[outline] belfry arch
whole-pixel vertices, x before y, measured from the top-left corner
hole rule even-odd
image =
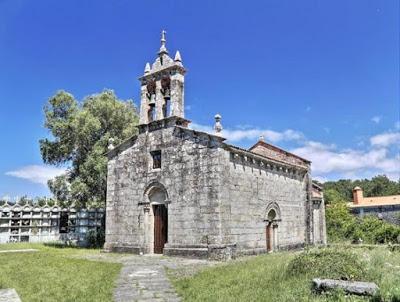
[[[163,254],[164,247],[168,240],[168,194],[166,188],[160,182],[151,182],[146,188],[144,192],[145,215],[144,218],[145,243],[147,246],[147,251],[151,253]]]
[[[276,202],[271,202],[266,208],[264,221],[266,222],[266,232],[265,230],[266,238],[266,248],[267,252],[272,252],[277,250],[279,245],[278,230],[279,223],[281,220],[281,214],[279,206]]]

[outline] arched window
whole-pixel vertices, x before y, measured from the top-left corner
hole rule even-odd
[[[281,215],[279,206],[276,202],[272,202],[268,204],[268,205],[265,212],[265,218],[264,220],[269,222],[280,221],[281,219]]]
[[[266,251],[268,252],[272,252],[278,249],[279,248],[279,244],[278,242],[279,238],[278,233],[278,227],[281,215],[279,205],[275,202],[271,202],[267,207],[264,221],[266,222]]]
[[[148,197],[151,204],[165,204],[167,199],[167,197],[165,191],[159,188],[153,188],[149,193]]]

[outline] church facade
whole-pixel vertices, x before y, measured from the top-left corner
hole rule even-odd
[[[106,208],[106,250],[139,253],[155,253],[216,259],[229,259],[237,255],[262,253],[326,243],[324,200],[312,198],[311,162],[261,140],[248,150],[227,143],[221,131],[220,116],[216,115],[215,134],[198,131],[189,128],[190,121],[184,117],[184,83],[185,71],[179,51],[172,60],[165,46],[165,32],[163,32],[158,56],[152,65],[146,64],[144,75],[140,78],[141,90],[140,122],[138,135],[115,147],[110,143],[108,155],[107,199]]]

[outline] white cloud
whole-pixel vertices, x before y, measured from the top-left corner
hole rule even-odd
[[[397,180],[400,176],[400,159],[399,155],[391,155],[389,151],[383,147],[374,147],[369,150],[363,150],[345,149],[339,150],[335,145],[327,145],[317,142],[309,141],[303,146],[294,149],[290,151],[312,161],[312,170],[313,174],[321,178],[325,178],[330,174],[334,174],[346,178],[359,178],[363,175],[370,175],[385,174],[392,179]]]
[[[66,169],[40,165],[29,165],[13,171],[9,171],[4,174],[15,177],[27,180],[31,182],[46,185],[48,180],[53,178],[66,172]]]
[[[375,116],[371,118],[371,121],[377,124],[379,124],[382,118],[381,116]]]
[[[318,174],[336,172],[349,172],[362,169],[374,168],[379,169],[385,172],[396,172],[396,158],[388,158],[388,152],[385,148],[374,149],[367,151],[362,151],[350,149],[344,150],[337,150],[337,148],[333,146],[329,146],[316,142],[309,141],[305,146],[294,149],[291,151],[294,153],[311,160],[313,164],[313,171]]]
[[[267,141],[274,143],[285,141],[290,141],[300,146],[292,149],[291,152],[312,161],[312,169],[313,177],[321,180],[328,180],[333,174],[335,178],[352,178],[371,177],[378,174],[385,174],[392,179],[397,180],[400,176],[400,159],[399,155],[393,155],[393,150],[390,150],[390,146],[400,142],[400,133],[396,133],[388,132],[379,134],[366,139],[370,144],[359,144],[357,149],[352,148],[346,149],[341,149],[333,144],[324,144],[320,142],[312,141],[307,141],[305,137],[301,132],[290,129],[280,132],[267,129],[247,128],[235,129],[228,128],[223,130],[223,135],[229,142],[241,142],[248,140],[257,141],[262,134]],[[191,127],[196,130],[212,133],[215,133],[211,126],[200,125],[194,123]],[[328,133],[330,129],[323,129]]]
[[[321,183],[323,183],[328,181],[330,180],[326,177],[321,176],[317,175],[318,176],[312,176],[312,179],[317,181]]]
[[[377,135],[376,135],[370,138],[370,141],[371,145],[376,146],[386,147],[388,146],[397,144],[398,146],[400,143],[400,132],[388,132]]]
[[[267,129],[250,128],[244,129],[230,129],[228,128],[223,130],[222,135],[224,137],[231,142],[238,142],[244,140],[250,140],[257,141],[260,136],[264,136],[265,140],[275,143],[281,141],[297,141],[301,140],[305,137],[301,132],[290,129],[288,129],[282,132],[279,132]],[[192,129],[206,132],[211,133],[215,133],[212,127],[194,123],[190,125]]]
[[[324,133],[330,134],[331,130],[329,127],[325,127],[322,129],[326,132]]]

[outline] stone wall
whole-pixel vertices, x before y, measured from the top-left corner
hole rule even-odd
[[[210,244],[220,244],[220,194],[222,169],[221,160],[224,151],[218,147],[221,143],[219,138],[178,127],[170,127],[158,129],[151,123],[152,131],[145,131],[132,141],[132,145],[109,160],[108,168],[106,249],[115,249],[146,253],[152,251],[151,241],[152,231],[151,226],[152,214],[151,207],[146,214],[146,209],[149,205],[146,199],[146,190],[153,184],[159,184],[165,187],[168,197],[168,243],[165,249],[200,249],[206,247]],[[152,161],[150,151],[161,150],[162,154],[162,168],[154,170],[151,165]],[[169,251],[170,255],[175,252]]]
[[[350,208],[350,211],[354,214],[360,217],[363,217],[367,215],[372,215],[391,223],[395,224],[400,225],[400,205],[383,205],[385,206],[380,206],[372,207],[374,206],[364,207],[358,207]]]
[[[239,253],[254,253],[265,252],[266,246],[267,206],[275,203],[279,208],[279,212],[276,218],[277,236],[276,249],[286,249],[304,246],[306,242],[306,208],[308,189],[306,170],[298,171],[298,173],[289,173],[279,165],[273,166],[262,165],[250,158],[245,159],[246,155],[238,156],[228,150],[225,154],[225,167],[222,206],[224,214],[222,219],[224,243],[235,242]]]
[[[322,198],[320,199],[313,199],[312,202],[312,215],[311,219],[312,223],[312,232],[311,236],[313,245],[314,244],[321,245],[326,245],[327,243],[326,225],[325,216],[325,208],[324,199]]]
[[[57,205],[51,206],[48,205],[40,206],[36,204],[32,205],[28,204],[23,205],[6,203],[0,207],[0,243],[19,242],[36,242],[67,241],[72,241],[79,245],[84,246],[87,244],[86,239],[86,234],[91,230],[99,230],[104,228],[104,209],[100,208],[82,209],[77,209],[73,207],[67,208],[63,208]]]
[[[168,240],[163,254],[197,257],[207,257],[217,259],[229,259],[238,254],[266,252],[266,228],[269,223],[273,225],[274,249],[287,249],[301,247],[312,241],[313,225],[313,210],[310,195],[309,167],[298,166],[271,160],[245,150],[225,144],[220,137],[192,130],[179,126],[173,117],[141,126],[139,135],[109,153],[107,192],[106,239],[105,249],[109,250],[152,253],[154,243],[153,234],[154,230],[152,204],[148,195],[152,187],[162,188],[166,195],[165,200],[168,210]],[[162,169],[153,169],[151,151],[161,150],[162,158]],[[274,209],[276,216],[268,220],[269,209]],[[318,212],[318,225],[325,217]]]

